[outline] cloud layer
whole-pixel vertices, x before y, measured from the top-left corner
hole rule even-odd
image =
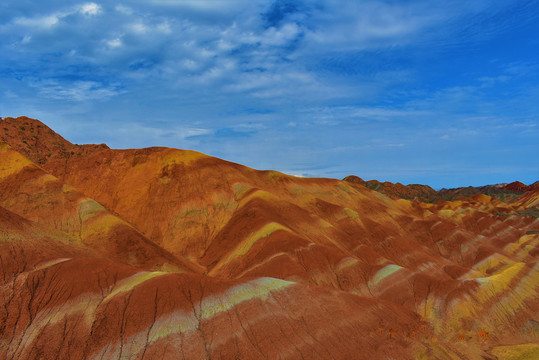
[[[28,115],[40,118],[75,142],[107,142],[115,148],[160,145],[194,149],[258,168],[270,168],[307,176],[342,177],[351,173],[367,178],[447,186],[512,180],[535,181],[539,175],[537,135],[539,83],[537,1],[361,1],[327,0],[315,2],[287,0],[267,1],[138,0],[122,3],[107,1],[87,2],[49,1],[40,5],[8,0],[0,6],[0,116]]]

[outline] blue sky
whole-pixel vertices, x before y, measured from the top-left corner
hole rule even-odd
[[[429,184],[435,188],[517,181],[531,183],[539,179],[539,1],[497,0],[306,1],[294,0],[217,0],[97,1],[93,2],[4,0],[0,5],[0,117],[24,115],[40,119],[73,143],[106,143],[115,148],[163,146],[195,150],[259,169],[276,169],[293,175],[341,178],[351,173],[370,180]]]

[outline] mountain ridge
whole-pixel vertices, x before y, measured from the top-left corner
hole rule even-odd
[[[451,188],[444,188],[436,190],[427,185],[417,184],[412,184],[404,185],[400,183],[382,182],[375,180],[370,180],[366,181],[355,175],[349,175],[342,180],[358,185],[361,185],[384,194],[392,198],[396,199],[400,198],[410,200],[414,200],[426,202],[433,202],[463,199],[471,195],[478,194],[488,195],[504,202],[512,202],[518,200],[519,197],[527,192],[539,189],[539,181],[534,182],[533,184],[527,185],[519,181],[515,181],[511,183],[501,183],[489,185]]]

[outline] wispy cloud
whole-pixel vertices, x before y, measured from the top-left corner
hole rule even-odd
[[[36,87],[40,94],[48,98],[59,100],[84,101],[93,100],[103,100],[118,95],[121,91],[118,86],[110,85],[105,85],[101,83],[93,81],[78,81],[71,83],[68,85],[52,80],[46,80],[32,83],[32,86]]]
[[[135,143],[139,147],[148,146],[168,146],[178,148],[186,148],[186,145],[197,143],[190,140],[199,136],[208,135],[214,132],[210,129],[182,126],[173,126],[165,128],[136,123],[134,124],[128,124],[118,127],[112,135],[101,134],[107,137],[109,143],[118,148],[132,148]]]
[[[101,6],[92,2],[90,3],[86,3],[73,7],[64,9],[50,14],[33,17],[18,17],[13,20],[13,24],[30,27],[43,28],[49,28],[58,24],[63,19],[76,14],[81,14],[87,16],[94,16],[100,14],[101,10]]]

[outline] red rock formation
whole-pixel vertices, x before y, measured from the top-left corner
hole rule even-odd
[[[511,205],[479,193],[454,201],[424,202],[404,200],[431,196],[434,190],[428,187],[383,183],[390,197],[370,189],[374,181],[297,178],[272,171],[259,171],[191,151],[162,148],[117,151],[101,145],[73,145],[36,120],[7,118],[1,121],[0,138],[11,145],[0,145],[0,254],[2,274],[0,313],[0,358],[243,358],[247,359],[272,358],[482,358],[495,353],[527,351],[531,348],[513,345],[537,342],[539,232],[537,191],[530,189]],[[509,191],[522,186],[511,184]]]
[[[528,191],[528,186],[525,184],[519,181],[516,181],[504,186],[505,191],[506,190],[512,191],[523,192],[521,193]]]

